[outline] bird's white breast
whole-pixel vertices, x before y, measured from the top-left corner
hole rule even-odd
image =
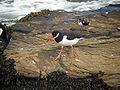
[[[80,39],[84,39],[83,38],[77,39],[79,38],[76,38],[72,40],[68,40],[67,37],[68,36],[63,36],[63,38],[61,42],[58,43],[64,46],[68,46],[75,45]]]
[[[83,26],[82,22],[78,22],[78,25]]]
[[[4,29],[0,28],[0,36],[2,34],[3,30]]]

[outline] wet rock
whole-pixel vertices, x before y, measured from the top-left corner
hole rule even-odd
[[[36,77],[34,76],[39,76],[41,70],[42,76],[43,78],[47,76],[50,73],[58,70],[61,71],[66,72],[68,76],[76,77],[85,76],[91,75],[91,73],[97,73],[100,71],[104,72],[104,76],[101,76],[106,83],[111,86],[118,87],[120,84],[120,73],[119,75],[120,68],[120,64],[119,66],[120,60],[119,61],[120,56],[120,36],[119,31],[115,28],[119,25],[120,19],[120,12],[112,12],[106,15],[108,17],[105,17],[100,14],[91,15],[90,24],[91,25],[87,28],[90,30],[95,33],[88,33],[86,34],[86,38],[78,42],[78,44],[74,47],[75,51],[75,58],[71,58],[69,55],[71,51],[70,52],[70,47],[65,47],[60,60],[54,60],[57,55],[61,47],[53,40],[52,40],[47,43],[46,41],[50,36],[51,34],[47,33],[54,30],[58,30],[69,29],[79,32],[81,35],[81,30],[79,25],[74,21],[69,21],[73,18],[75,14],[74,13],[60,12],[57,11],[52,13],[49,16],[45,17],[34,17],[31,21],[25,22],[19,22],[12,26],[11,29],[15,31],[12,34],[13,37],[4,53],[5,54],[7,59],[11,58],[15,60],[15,67],[18,73],[25,74],[23,75],[29,76]],[[66,22],[67,19],[69,22]]]

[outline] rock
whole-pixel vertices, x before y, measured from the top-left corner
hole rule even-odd
[[[41,16],[47,16],[51,14],[52,12],[52,11],[45,9],[43,10],[42,10],[39,12],[32,12],[19,20],[16,22],[22,22],[31,21],[34,17]]]
[[[71,47],[65,47],[60,60],[54,60],[57,55],[61,47],[56,43],[53,39],[47,43],[46,41],[50,36],[49,32],[53,30],[58,30],[69,29],[74,30],[80,33],[83,31],[80,31],[80,26],[75,23],[77,22],[66,22],[67,19],[68,21],[72,18],[74,14],[72,13],[55,11],[51,13],[51,15],[44,17],[34,17],[31,21],[25,22],[19,22],[12,26],[11,29],[15,31],[12,34],[13,37],[10,42],[4,53],[8,59],[10,58],[15,60],[16,67],[15,65],[15,67],[18,73],[21,73],[27,76],[33,76],[31,77],[39,76],[40,72],[42,73],[42,77],[45,77],[50,73],[57,70],[65,72],[70,76],[73,77],[77,77],[90,75],[92,73],[97,73],[100,71],[104,72],[103,76],[102,77],[105,82],[109,85],[111,86],[118,87],[120,84],[120,64],[119,66],[120,60],[119,61],[120,55],[120,36],[119,32],[116,28],[117,24],[118,26],[120,22],[120,11],[116,12],[112,12],[106,15],[108,17],[105,17],[100,14],[91,15],[91,17],[90,26],[87,28],[95,33],[87,33],[86,35],[86,39],[81,40],[74,48],[75,50],[75,58],[73,58],[69,57]]]

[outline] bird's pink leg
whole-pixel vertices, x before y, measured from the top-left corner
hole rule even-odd
[[[89,31],[86,27],[87,32],[89,32]]]
[[[74,57],[74,50],[73,46],[71,46],[72,50],[71,58],[72,57]]]
[[[82,26],[81,28],[80,26],[81,30],[83,30]]]
[[[63,48],[62,46],[59,54],[56,58],[57,59],[55,60],[60,59],[61,54],[63,50]]]

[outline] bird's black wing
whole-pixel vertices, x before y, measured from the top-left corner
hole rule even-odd
[[[68,30],[61,30],[61,33],[65,35],[66,35],[68,40],[72,40],[76,38],[81,38],[83,36],[79,33],[74,31]]]

